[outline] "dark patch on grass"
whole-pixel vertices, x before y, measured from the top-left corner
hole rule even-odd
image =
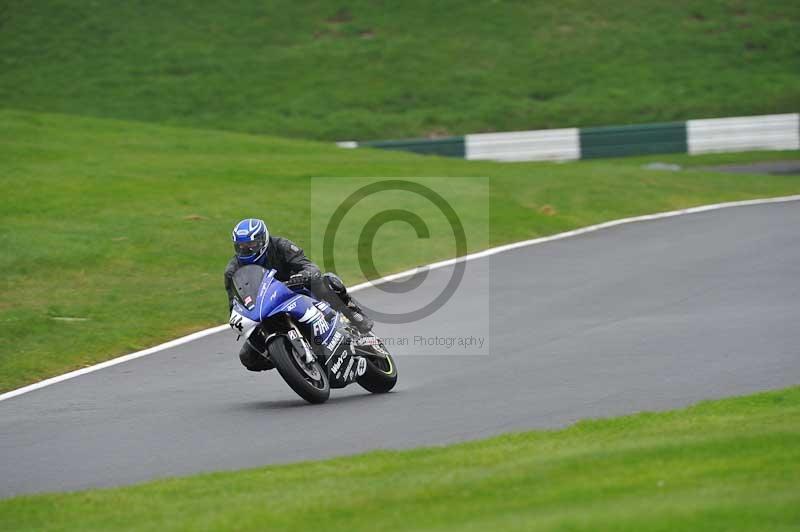
[[[342,24],[347,23],[352,21],[353,19],[352,15],[350,11],[347,7],[343,7],[338,10],[335,14],[326,19],[326,22],[333,24]]]
[[[552,205],[546,204],[539,208],[538,212],[546,216],[553,216],[557,214],[557,210]]]

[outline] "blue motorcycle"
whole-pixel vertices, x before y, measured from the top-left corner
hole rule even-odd
[[[331,388],[342,388],[356,382],[371,393],[386,393],[396,385],[397,370],[393,359],[381,339],[372,333],[360,334],[341,313],[336,311],[326,302],[317,300],[305,289],[293,290],[274,277],[277,271],[256,265],[248,265],[237,270],[233,277],[235,300],[228,323],[238,338],[243,338],[252,347],[269,359],[289,386],[306,401],[317,404],[325,402],[329,397]]]

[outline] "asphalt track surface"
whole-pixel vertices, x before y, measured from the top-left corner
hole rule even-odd
[[[232,335],[226,332],[82,376],[0,402],[0,496],[128,484],[156,478],[352,454],[375,449],[445,444],[513,431],[564,426],[579,419],[679,407],[701,400],[800,384],[800,201],[780,204],[739,207],[620,226],[580,236],[517,249],[469,262],[464,280],[447,306],[421,322],[403,326],[377,324],[376,331],[387,337],[490,334],[481,354],[465,355],[455,347],[395,346],[400,377],[395,393],[374,397],[356,386],[334,391],[328,404],[306,406],[275,373],[249,373],[240,368]],[[371,287],[360,294],[365,302],[384,309],[418,305],[423,296],[389,295]],[[446,283],[451,267],[430,272],[427,283]]]
[[[788,175],[800,175],[800,160],[781,160],[779,161],[770,161],[740,164],[723,165],[719,166],[704,167],[702,169],[732,173],[757,174]]]

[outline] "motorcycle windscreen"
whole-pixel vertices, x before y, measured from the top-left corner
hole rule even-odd
[[[252,311],[255,307],[257,298],[261,283],[267,270],[261,266],[255,265],[246,265],[235,272],[232,279],[234,294],[239,303],[247,309]]]

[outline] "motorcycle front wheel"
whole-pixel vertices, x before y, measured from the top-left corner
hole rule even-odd
[[[310,403],[315,404],[323,403],[328,400],[330,393],[330,386],[326,372],[319,362],[315,360],[309,364],[305,359],[305,354],[298,351],[292,343],[284,335],[278,335],[271,340],[268,346],[270,357],[278,371],[289,386],[301,397]]]

